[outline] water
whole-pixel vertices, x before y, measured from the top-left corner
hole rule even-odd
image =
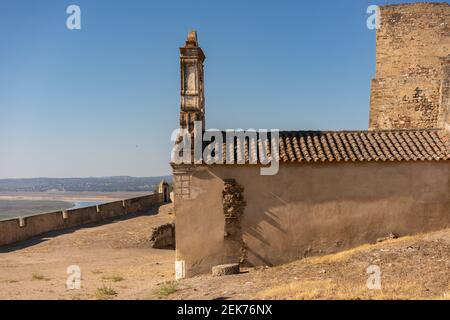
[[[75,199],[63,200],[58,200],[0,200],[0,221],[5,220],[48,213],[49,212],[55,212],[61,210],[70,210],[103,204],[108,202],[106,201],[83,201]]]
[[[70,210],[82,208],[99,205],[102,204],[107,203],[104,201],[84,201],[70,200],[69,202],[73,203],[75,205],[67,210]]]

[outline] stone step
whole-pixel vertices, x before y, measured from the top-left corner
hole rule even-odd
[[[222,276],[226,275],[239,274],[240,270],[240,267],[238,263],[235,263],[231,264],[227,264],[219,265],[212,267],[212,275],[215,276]]]

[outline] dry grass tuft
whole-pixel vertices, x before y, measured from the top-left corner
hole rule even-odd
[[[160,299],[166,298],[170,295],[180,290],[179,289],[177,282],[173,281],[167,281],[169,282],[165,282],[159,285],[158,288],[154,290],[153,295]]]
[[[342,262],[347,260],[353,256],[367,251],[373,249],[382,248],[387,246],[391,244],[399,244],[403,242],[407,242],[413,239],[420,240],[421,235],[417,235],[413,237],[409,236],[405,236],[400,238],[393,239],[389,239],[379,243],[371,244],[364,244],[354,248],[352,248],[332,254],[321,256],[316,256],[305,258],[304,262],[312,264],[326,264],[338,262]]]
[[[118,275],[113,275],[111,276],[106,276],[102,277],[103,280],[107,280],[113,282],[120,282],[124,280],[124,278],[122,276]]]
[[[95,295],[97,300],[106,300],[111,299],[118,295],[117,291],[110,287],[103,285],[103,287],[99,288],[97,288],[96,293]]]
[[[40,280],[38,281],[46,280],[46,278],[42,275],[38,273],[32,273],[32,280]]]
[[[286,299],[293,300],[291,299],[302,300],[320,299],[320,297],[332,294],[335,289],[336,285],[330,278],[325,280],[314,280],[298,281],[290,283],[267,289],[257,294],[256,299],[269,299],[273,300]]]
[[[374,244],[368,244],[344,251],[324,256],[307,258],[292,264],[291,270],[298,268],[303,268],[304,272],[302,272],[299,280],[285,279],[286,283],[267,288],[257,292],[255,298],[260,299],[342,299],[348,300],[371,299],[398,299],[402,300],[411,299],[450,299],[450,293],[449,274],[444,270],[448,265],[445,259],[447,250],[445,242],[438,242],[426,234],[388,240]],[[379,266],[381,271],[381,289],[368,289],[367,280],[369,276],[366,272],[366,267],[373,264]]]
[[[322,280],[306,280],[293,282],[265,290],[256,295],[258,299],[263,299],[282,300],[286,299],[293,300],[332,299],[341,300],[380,299],[384,300],[401,299],[417,299],[412,293],[421,291],[426,289],[419,283],[407,283],[403,282],[397,283],[389,283],[382,285],[382,289],[378,290],[369,289],[364,284],[348,283],[338,283],[331,279],[326,279]],[[443,299],[446,297],[434,297],[434,299]]]

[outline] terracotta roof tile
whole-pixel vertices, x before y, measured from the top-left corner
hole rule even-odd
[[[300,161],[313,162],[386,161],[450,160],[450,150],[448,134],[435,129],[427,130],[396,130],[362,131],[294,131],[280,132],[280,151],[283,155],[283,150],[287,150],[287,156],[281,158],[286,162]]]
[[[404,130],[349,131],[279,131],[279,150],[276,150],[275,157],[282,162],[291,163],[316,162],[316,163],[333,162],[405,161],[411,161],[426,160],[431,161],[450,160],[450,143],[449,134],[442,130],[435,129],[419,130],[408,129]],[[242,146],[236,138],[234,145],[226,146],[225,132],[223,132],[223,158],[225,163],[227,158],[239,163],[250,163],[249,154],[254,160],[258,154],[258,162],[262,162],[261,155],[267,159],[270,155],[269,141],[262,139],[250,142],[250,152],[248,148],[248,140]],[[243,150],[244,158],[240,155]]]

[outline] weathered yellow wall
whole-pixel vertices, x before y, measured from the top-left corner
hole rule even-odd
[[[418,128],[444,128],[448,120],[447,113],[449,109],[448,100],[450,76],[447,69],[450,64],[450,3],[417,3],[415,4],[391,5],[381,7],[381,27],[377,32],[376,61],[376,76],[371,83],[371,104],[369,129]]]
[[[229,165],[200,167],[192,173],[189,198],[175,197],[177,260],[185,260],[186,276],[209,272],[213,265],[235,262],[236,254],[230,253],[224,239],[224,218],[222,202],[223,179],[233,178],[244,187],[244,197],[247,203],[241,223],[244,241],[247,247],[247,263],[254,265],[274,265],[313,255],[320,255],[334,252],[371,242],[392,232],[401,236],[434,230],[450,226],[450,161],[427,161],[423,162],[388,162],[316,164],[292,164],[281,165],[279,173],[274,176],[261,176],[257,166],[235,166]]]
[[[64,229],[89,223],[101,221],[105,219],[124,215],[149,209],[152,206],[163,202],[163,194],[152,195],[134,198],[121,201],[117,201],[96,206],[89,207],[71,210],[66,210],[67,218],[64,218],[64,213],[60,211],[31,216],[20,219],[19,218],[2,221],[0,221],[0,246],[28,239],[35,236],[51,231]],[[19,226],[22,220],[23,226]]]

